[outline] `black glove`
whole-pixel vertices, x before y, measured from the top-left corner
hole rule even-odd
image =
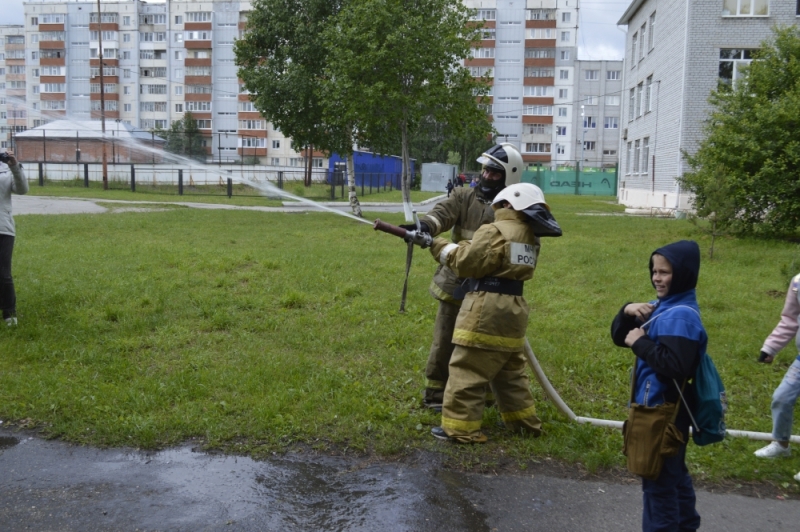
[[[403,225],[399,225],[399,227],[404,229],[408,231],[417,231],[417,227],[416,224],[407,224]],[[425,233],[431,233],[429,226],[424,222],[420,222],[420,232]]]
[[[774,360],[774,355],[770,355],[767,353],[761,350],[760,355],[758,361],[760,363],[770,363]]]

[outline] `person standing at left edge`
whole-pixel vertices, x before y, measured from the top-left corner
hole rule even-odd
[[[696,497],[691,478],[685,463],[685,455],[690,423],[690,417],[679,396],[678,383],[693,377],[707,346],[708,338],[700,317],[695,291],[698,279],[700,263],[700,250],[696,242],[683,240],[658,249],[650,256],[649,267],[651,282],[657,293],[657,301],[625,304],[614,319],[611,328],[612,339],[617,346],[630,348],[636,357],[634,399],[637,404],[651,407],[665,403],[681,404],[674,424],[684,437],[677,455],[664,459],[662,470],[656,480],[642,479],[643,503],[643,517],[642,528],[644,532],[669,531],[693,531],[700,527],[700,517],[696,510]],[[690,408],[694,408],[694,386],[687,383],[683,393]]]
[[[16,297],[11,270],[12,255],[15,238],[15,226],[12,211],[11,194],[27,194],[29,187],[21,166],[12,153],[0,153],[0,309],[2,309],[2,317],[8,326],[17,326],[16,307]]]

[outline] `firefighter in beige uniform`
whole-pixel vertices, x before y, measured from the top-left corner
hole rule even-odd
[[[487,440],[480,430],[484,404],[485,386],[492,381],[498,407],[506,427],[538,436],[541,431],[541,422],[536,415],[523,355],[529,309],[523,294],[523,283],[533,277],[540,247],[539,236],[560,236],[561,231],[551,214],[540,189],[533,184],[523,183],[509,186],[496,195],[492,206],[495,210],[495,221],[478,229],[472,239],[453,244],[441,238],[434,239],[431,249],[432,256],[460,277],[468,277],[468,291],[458,314],[453,335],[454,350],[449,365],[449,378],[445,389],[442,413],[442,426],[432,429],[433,435],[441,439],[481,443]]]
[[[447,199],[439,203],[421,219],[421,230],[434,236],[450,230],[453,243],[471,239],[478,228],[494,220],[494,213],[490,203],[505,186],[520,182],[523,163],[520,153],[512,144],[495,145],[476,160],[484,166],[479,185],[473,188],[455,188]],[[451,341],[455,323],[463,295],[455,294],[456,290],[464,281],[446,265],[440,265],[436,271],[429,288],[430,294],[440,302],[435,321],[433,339],[426,368],[426,386],[423,404],[440,411],[445,387],[449,373],[448,367],[454,346]],[[416,230],[416,225],[402,225],[406,230]]]

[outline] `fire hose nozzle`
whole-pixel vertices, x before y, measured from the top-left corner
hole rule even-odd
[[[405,241],[418,245],[424,249],[430,246],[432,243],[433,238],[430,234],[420,231],[409,231],[403,228],[390,224],[384,222],[379,219],[376,219],[373,225],[373,229],[377,231],[381,231],[401,238]]]

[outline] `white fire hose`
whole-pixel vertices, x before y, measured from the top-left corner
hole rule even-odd
[[[525,353],[536,378],[547,395],[557,408],[561,412],[571,420],[580,423],[588,423],[596,426],[613,428],[622,430],[623,421],[606,420],[594,418],[577,416],[561,398],[550,382],[541,367],[526,338],[525,345]],[[727,436],[734,437],[743,437],[755,440],[773,441],[773,436],[769,433],[727,429]],[[796,435],[792,435],[789,441],[793,443],[800,443],[800,436]]]

